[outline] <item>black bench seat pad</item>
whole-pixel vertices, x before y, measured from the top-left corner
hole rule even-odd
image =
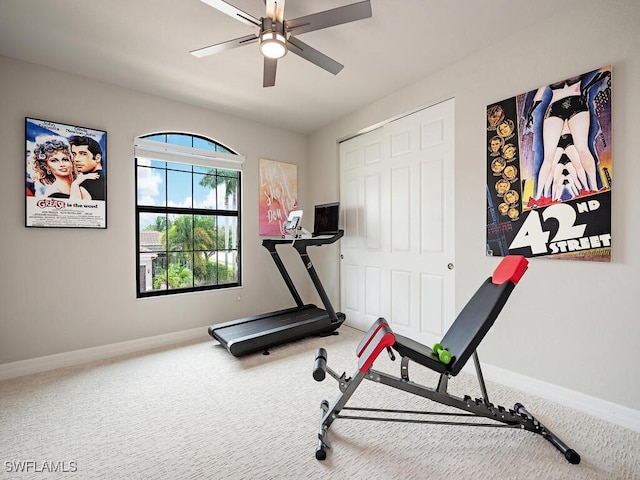
[[[415,362],[439,373],[444,373],[447,371],[448,365],[441,363],[433,353],[431,348],[407,337],[394,333],[396,340],[393,347],[402,357],[407,357]]]

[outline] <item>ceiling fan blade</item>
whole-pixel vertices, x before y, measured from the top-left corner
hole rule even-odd
[[[359,20],[372,17],[370,0],[366,0],[360,2],[328,10],[286,21],[285,23],[288,31],[295,34],[299,34]]]
[[[249,14],[222,0],[201,0],[201,1],[218,10],[248,25],[260,27],[261,25],[261,21]]]
[[[271,87],[275,85],[276,72],[277,66],[277,59],[274,59],[266,57],[264,58],[263,81],[263,87]]]
[[[285,0],[266,0],[266,17],[274,20],[280,23],[284,23],[284,12]]]
[[[239,47],[245,45],[253,43],[257,41],[259,37],[255,34],[251,34],[246,36],[235,39],[206,47],[191,51],[190,53],[195,56],[199,58],[215,54],[224,51]]]
[[[344,66],[336,61],[294,37],[289,37],[288,42],[289,51],[298,55],[303,58],[335,75],[341,71]]]

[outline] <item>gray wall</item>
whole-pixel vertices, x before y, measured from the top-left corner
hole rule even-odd
[[[568,19],[566,15],[552,17],[546,24],[513,27],[492,49],[476,53],[433,76],[401,90],[315,133],[310,140],[309,173],[315,181],[310,185],[312,200],[326,197],[328,185],[338,192],[338,157],[336,140],[401,113],[451,97],[456,98],[456,240],[456,309],[460,310],[478,286],[491,272],[499,260],[485,256],[485,108],[489,104],[564,78],[609,64],[613,64],[613,228],[612,233],[613,259],[610,264],[533,259],[528,272],[515,291],[498,321],[479,349],[480,358],[487,363],[533,378],[635,409],[640,409],[640,349],[637,344],[640,337],[640,251],[635,240],[640,232],[635,182],[640,178],[640,163],[637,159],[640,144],[638,108],[640,101],[640,5],[636,0],[588,1]],[[428,61],[429,49],[442,46],[418,46],[404,53],[415,56],[416,61]],[[336,260],[329,263],[336,273],[340,269]],[[328,159],[333,159],[334,168],[325,168]]]
[[[3,206],[0,264],[2,268],[2,287],[0,291],[0,364],[184,330],[202,326],[203,339],[208,338],[205,325],[295,305],[267,251],[259,244],[257,208],[258,162],[260,157],[298,164],[300,206],[306,208],[307,137],[244,120],[116,87],[6,58],[0,56],[0,135],[3,187],[0,191],[0,202]],[[142,299],[136,299],[135,200],[133,146],[135,136],[168,129],[211,136],[247,157],[243,175],[243,260],[244,286],[238,289]],[[104,130],[108,131],[108,229],[102,230],[24,228],[24,120],[26,116]],[[282,254],[295,275],[300,274],[304,293],[310,284],[300,262],[290,249]]]

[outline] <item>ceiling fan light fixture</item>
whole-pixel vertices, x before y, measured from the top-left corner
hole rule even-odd
[[[260,36],[260,49],[263,55],[268,58],[277,59],[281,58],[286,55],[287,51],[286,39],[283,34],[273,31],[264,31]]]

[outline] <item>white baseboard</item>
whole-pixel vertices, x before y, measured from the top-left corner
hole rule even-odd
[[[0,365],[0,380],[5,380],[22,376],[90,362],[138,352],[155,348],[167,346],[181,342],[207,338],[206,327],[197,328],[149,337],[79,350],[8,363]]]
[[[583,412],[598,418],[640,433],[640,411],[605,400],[522,375],[497,367],[483,363],[481,366],[485,379],[510,387]]]

